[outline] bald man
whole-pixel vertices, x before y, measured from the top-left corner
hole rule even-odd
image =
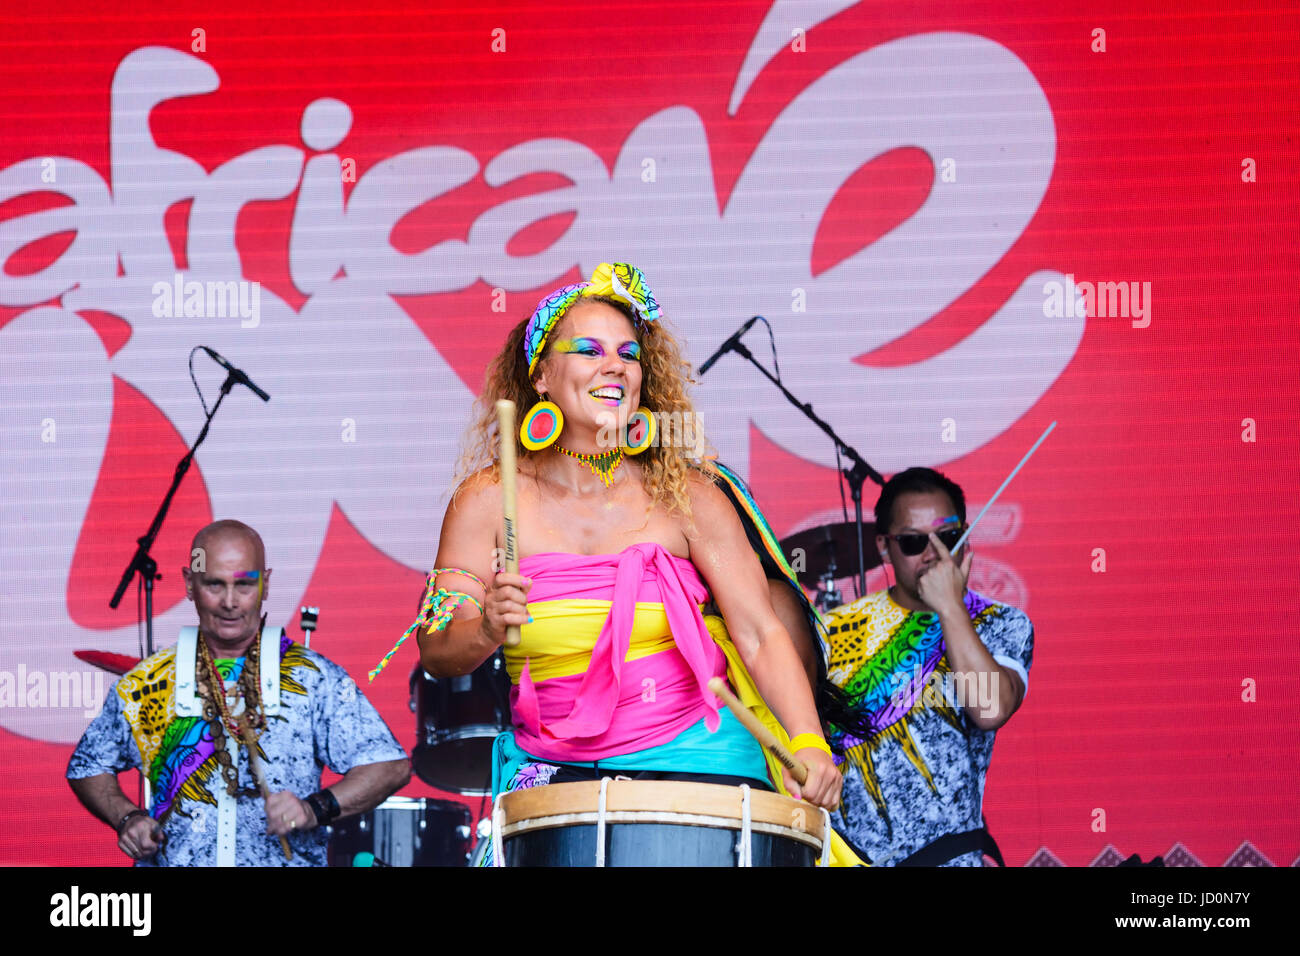
[[[290,641],[279,629],[263,634],[261,620],[271,574],[260,535],[244,523],[224,519],[201,529],[193,540],[194,566],[182,569],[187,595],[196,607],[199,631],[140,663],[111,688],[101,714],[88,727],[70,761],[67,776],[74,793],[95,816],[115,829],[119,848],[139,866],[325,865],[325,824],[371,809],[410,780],[409,760],[381,718],[344,670],[316,652]],[[140,808],[121,791],[116,774],[129,768],[142,768],[150,786],[147,807]],[[263,801],[249,756],[247,738],[256,738],[257,760],[271,794]],[[344,777],[327,789],[319,789],[323,765]],[[285,859],[278,837],[287,837],[293,858]]]

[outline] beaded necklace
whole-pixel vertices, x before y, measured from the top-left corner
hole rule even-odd
[[[245,653],[245,664],[231,693],[245,702],[244,710],[238,717],[234,716],[227,705],[225,683],[208,648],[206,640],[201,634],[198,641],[199,661],[197,685],[203,701],[203,714],[210,728],[215,747],[215,755],[229,795],[238,796],[238,773],[224,744],[227,729],[238,743],[243,741],[243,726],[251,730],[254,741],[258,738],[265,723],[259,692],[260,662],[260,639],[256,637]]]
[[[621,465],[624,459],[622,448],[616,448],[610,451],[594,454],[577,453],[557,445],[558,450],[563,454],[577,460],[587,467],[608,488],[612,484],[615,470]]]

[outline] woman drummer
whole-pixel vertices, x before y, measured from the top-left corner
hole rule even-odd
[[[497,738],[492,794],[547,783],[611,775],[767,786],[769,775],[791,794],[832,810],[839,802],[841,778],[825,742],[810,688],[790,638],[774,614],[764,574],[728,499],[714,482],[708,462],[693,460],[702,444],[658,441],[657,422],[700,426],[686,391],[688,368],[640,271],[626,264],[601,264],[588,282],[567,286],[545,297],[531,318],[515,327],[489,369],[455,495],[444,519],[437,564],[422,620],[436,623],[418,630],[422,665],[435,678],[469,674],[504,644],[508,625],[521,626],[522,642],[505,650],[514,730]],[[518,575],[500,572],[502,522],[494,403],[506,397],[524,412],[518,436]],[[777,720],[809,775],[797,785],[706,688],[707,680],[721,674],[757,713]],[[726,623],[699,611],[711,594]]]

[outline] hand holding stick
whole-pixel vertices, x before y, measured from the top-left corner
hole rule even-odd
[[[269,790],[257,752],[257,742],[249,726],[245,725],[241,727],[242,738],[248,752],[250,768],[258,786],[265,804],[270,795]],[[280,835],[279,840],[286,860],[292,860],[293,855],[287,839],[284,835]]]
[[[790,772],[798,784],[806,783],[808,773],[806,765],[791,753],[766,726],[761,723],[731,692],[722,678],[714,677],[708,683],[709,689],[721,699],[759,743],[768,748],[773,754]]]
[[[518,558],[516,544],[516,489],[515,404],[509,400],[502,399],[496,402],[500,442],[499,463],[503,502],[503,537],[505,548],[505,572],[518,575]],[[508,625],[504,646],[515,647],[521,642],[521,631],[519,625]]]

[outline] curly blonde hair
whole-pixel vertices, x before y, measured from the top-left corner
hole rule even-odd
[[[692,369],[683,356],[678,341],[662,320],[639,325],[629,305],[610,296],[583,296],[580,303],[599,302],[610,305],[627,318],[639,335],[642,373],[641,400],[643,409],[657,416],[672,416],[671,421],[690,422],[696,436],[695,449],[686,449],[676,442],[657,442],[635,459],[642,468],[642,486],[655,505],[691,518],[688,484],[692,469],[712,477],[717,474],[710,457],[704,454],[693,461],[691,454],[708,447],[687,390]],[[484,387],[476,401],[473,419],[465,440],[457,471],[457,483],[485,468],[495,480],[498,475],[497,454],[499,439],[495,402],[501,399],[511,399],[521,415],[539,400],[524,352],[523,343],[528,318],[512,328],[501,351],[488,366]],[[516,455],[521,458],[535,454],[524,447],[515,433]],[[544,364],[553,355],[549,338],[540,361]]]

